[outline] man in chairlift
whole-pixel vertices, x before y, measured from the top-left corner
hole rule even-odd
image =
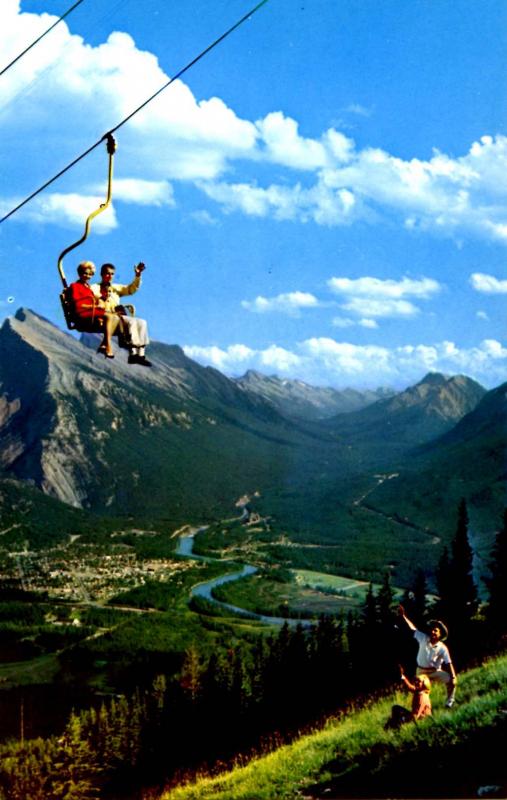
[[[113,283],[116,268],[110,263],[104,263],[101,268],[101,283],[94,283],[90,287],[94,295],[106,312],[115,313],[121,316],[122,329],[128,342],[130,352],[127,363],[151,367],[151,362],[146,359],[145,348],[149,343],[148,329],[146,320],[133,316],[128,316],[121,302],[120,298],[134,294],[139,289],[141,282],[141,274],[146,266],[141,262],[134,267],[135,275],[134,280],[127,285]]]

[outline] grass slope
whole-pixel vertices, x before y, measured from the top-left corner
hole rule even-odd
[[[507,654],[460,675],[458,704],[451,712],[443,707],[444,697],[442,688],[437,686],[432,691],[434,716],[416,725],[408,724],[398,731],[383,731],[393,701],[410,706],[410,697],[400,692],[371,703],[359,710],[352,709],[345,717],[328,721],[323,729],[301,737],[293,743],[215,777],[203,777],[190,784],[174,788],[163,794],[161,800],[279,800],[292,798],[419,797],[431,798],[476,797],[479,786],[496,784],[500,787],[495,797],[506,797],[507,769],[504,751],[505,734],[507,727]]]

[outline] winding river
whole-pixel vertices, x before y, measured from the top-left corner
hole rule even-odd
[[[285,617],[277,617],[255,613],[234,605],[217,600],[213,595],[213,589],[217,586],[255,574],[259,569],[251,565],[246,565],[236,571],[196,585],[191,589],[191,597],[195,596],[204,598],[214,604],[235,614],[259,621],[272,625],[282,625],[287,622],[291,627],[299,624],[306,627],[316,624],[314,620],[308,620]],[[175,552],[179,555],[207,562],[218,562],[220,559],[196,555],[193,551],[195,535],[206,528],[201,528],[193,533],[181,535]]]

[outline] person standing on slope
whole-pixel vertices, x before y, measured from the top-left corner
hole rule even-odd
[[[432,681],[436,680],[446,685],[447,695],[446,707],[451,708],[455,701],[457,679],[455,670],[447,647],[444,642],[448,635],[447,629],[443,622],[436,620],[431,620],[428,624],[429,634],[418,630],[416,626],[406,616],[404,607],[400,605],[398,609],[399,615],[413,633],[419,647],[417,657],[417,675],[425,675]]]

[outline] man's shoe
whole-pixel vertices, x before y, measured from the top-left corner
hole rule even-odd
[[[144,356],[140,356],[136,354],[131,354],[128,358],[128,364],[136,364],[141,365],[147,367],[151,367],[152,363]]]
[[[445,704],[445,707],[450,709],[451,708],[453,707],[455,701],[451,698],[452,699],[448,699]]]

